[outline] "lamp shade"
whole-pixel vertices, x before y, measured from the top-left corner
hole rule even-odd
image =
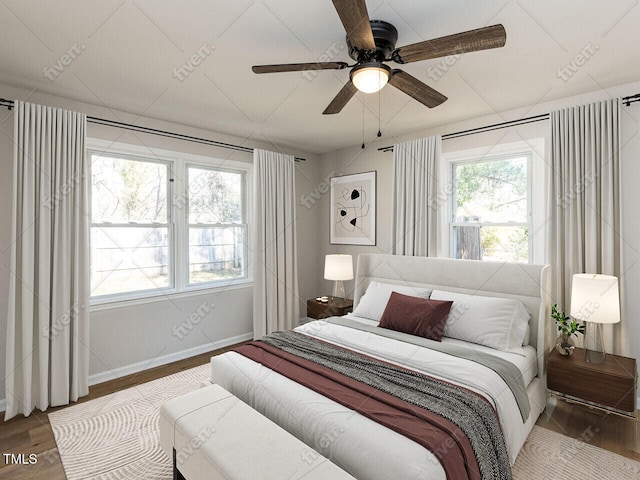
[[[324,278],[328,280],[340,281],[353,279],[352,255],[336,254],[331,255],[326,255],[325,260]]]
[[[614,276],[595,274],[575,274],[573,277],[571,299],[571,306],[570,315],[578,320],[596,323],[607,324],[619,323],[620,319],[620,311],[618,278]]]

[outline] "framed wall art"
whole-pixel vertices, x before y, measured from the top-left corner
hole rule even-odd
[[[363,245],[376,245],[376,171],[361,173],[330,178],[331,191],[330,238],[330,244]]]

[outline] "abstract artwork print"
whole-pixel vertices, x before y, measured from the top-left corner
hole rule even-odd
[[[376,171],[362,173],[331,178],[331,244],[376,245]]]

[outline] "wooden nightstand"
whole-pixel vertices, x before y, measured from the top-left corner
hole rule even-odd
[[[635,359],[611,354],[607,354],[605,363],[598,364],[586,362],[584,355],[584,349],[576,348],[572,356],[562,356],[554,349],[549,356],[547,374],[547,386],[550,395],[558,397],[570,402],[574,402],[630,418],[634,420],[635,440],[635,447],[637,451],[637,429],[635,423],[637,419],[637,407],[636,403],[637,389],[637,368]]]
[[[351,312],[353,307],[353,300],[349,299],[334,297],[329,297],[328,303],[322,303],[313,299],[307,299],[307,316],[316,319],[321,319],[333,316],[341,316]]]

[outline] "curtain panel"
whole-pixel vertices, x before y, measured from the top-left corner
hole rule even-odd
[[[89,307],[90,285],[89,260],[89,176],[85,153],[86,115],[75,112],[16,101],[14,119],[14,160],[12,237],[9,298],[7,321],[6,421],[19,413],[29,415],[36,407],[43,411],[50,406],[65,405],[88,393],[89,351]]]
[[[433,136],[394,145],[393,203],[392,240],[392,253],[399,255],[437,256],[437,223],[438,208],[437,191],[438,171],[441,155],[441,136]]]
[[[293,156],[257,149],[254,152],[254,203],[252,229],[254,290],[253,303],[254,338],[258,338],[277,330],[287,330],[296,326],[299,319],[298,275],[297,270],[295,171]]]
[[[548,225],[547,258],[552,267],[554,289],[551,293],[555,301],[567,311],[570,307],[572,278],[575,273],[599,273],[621,277],[622,269],[621,265],[620,150],[620,99],[611,99],[605,101],[553,111],[550,115],[550,157],[548,185],[549,220]],[[606,348],[608,352],[619,353],[622,347],[619,325],[605,326]]]

